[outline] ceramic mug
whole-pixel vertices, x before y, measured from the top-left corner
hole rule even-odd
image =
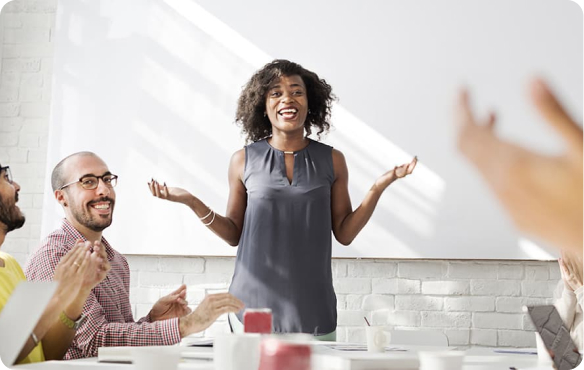
[[[215,370],[257,370],[259,366],[260,349],[261,335],[248,333],[234,334],[232,333],[219,335],[215,338],[213,347],[214,357]]]
[[[368,352],[372,352],[379,353],[384,352],[385,347],[390,344],[391,338],[391,328],[383,326],[366,326],[367,348]]]

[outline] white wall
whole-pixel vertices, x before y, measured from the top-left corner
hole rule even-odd
[[[335,259],[333,263],[334,282],[338,297],[339,323],[338,336],[340,340],[364,341],[363,316],[378,324],[386,323],[408,328],[421,327],[444,331],[454,346],[534,346],[531,324],[521,310],[521,305],[549,302],[560,275],[556,264],[551,262],[423,260],[419,261]],[[30,252],[38,248],[45,172],[53,47],[51,36],[56,6],[55,0],[20,0],[4,6],[0,19],[0,25],[4,30],[0,87],[0,163],[11,166],[13,174],[22,187],[20,205],[27,217],[27,224],[20,230],[10,233],[1,250],[14,254],[23,266]],[[144,315],[158,298],[182,283],[189,284],[189,302],[196,304],[206,292],[227,289],[235,261],[230,257],[218,258],[138,256],[128,256],[132,272],[131,299],[137,317]],[[209,329],[209,334],[226,329],[225,320]]]
[[[165,203],[152,197],[145,184],[152,177],[190,190],[219,213],[226,209],[228,188],[227,168],[231,154],[245,144],[232,122],[239,90],[256,69],[275,58],[296,60],[328,80],[340,100],[333,108],[333,131],[323,140],[345,154],[350,175],[349,192],[356,207],[380,174],[418,154],[420,161],[413,176],[393,184],[382,196],[370,221],[348,248],[332,240],[334,257],[387,258],[542,259],[544,252],[550,260],[554,255],[529,242],[513,228],[511,220],[478,173],[456,149],[451,107],[461,83],[467,84],[473,93],[473,103],[478,112],[496,108],[498,120],[497,132],[504,137],[545,151],[558,152],[563,141],[534,111],[525,93],[527,81],[535,74],[544,76],[561,95],[576,118],[582,113],[582,18],[577,5],[569,0],[498,0],[471,2],[463,0],[369,0],[359,7],[354,0],[335,0],[333,10],[327,2],[295,0],[294,5],[268,0],[225,1],[215,0],[60,0],[53,34],[56,47],[48,154],[48,171],[66,155],[83,149],[97,152],[120,177],[116,207],[116,222],[106,234],[124,253],[159,254],[158,244],[166,244],[165,255],[231,256],[237,251],[206,230],[187,207]],[[56,202],[44,201],[42,232],[52,230],[62,211]]]

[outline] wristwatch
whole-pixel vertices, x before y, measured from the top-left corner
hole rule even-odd
[[[60,321],[67,327],[70,329],[77,330],[83,323],[86,319],[86,316],[82,314],[79,318],[75,321],[71,319],[63,312],[62,311],[59,317]]]

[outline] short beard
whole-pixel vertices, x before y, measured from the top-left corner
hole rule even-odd
[[[4,201],[0,196],[0,220],[6,227],[5,233],[21,228],[25,224],[25,216],[18,209],[14,203],[10,208],[6,208]],[[15,202],[17,199],[15,197]]]
[[[100,219],[96,220],[89,215],[91,214],[84,212],[85,208],[78,207],[76,203],[70,200],[71,213],[74,218],[79,224],[84,226],[93,231],[97,232],[101,232],[105,229],[111,225],[113,218],[113,212],[110,216],[109,220],[104,220]],[[77,210],[81,209],[81,211]],[[112,204],[113,207],[113,201]]]

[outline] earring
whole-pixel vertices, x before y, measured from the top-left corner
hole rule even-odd
[[[308,113],[309,115],[313,113],[311,111],[309,108]]]
[[[266,117],[267,115],[267,114],[264,110],[263,116]]]

